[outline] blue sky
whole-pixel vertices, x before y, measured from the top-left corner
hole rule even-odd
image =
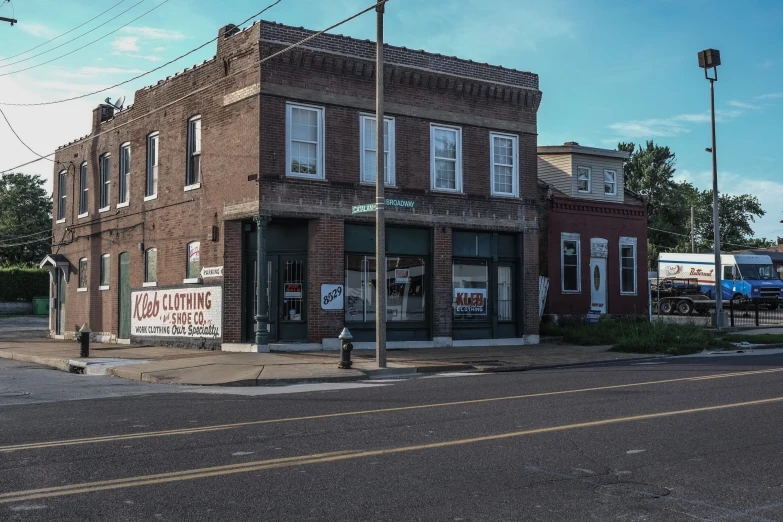
[[[716,91],[718,116],[718,159],[721,192],[756,194],[769,214],[754,227],[758,236],[783,236],[783,178],[778,174],[782,153],[778,143],[783,113],[783,58],[775,52],[783,47],[783,1],[652,0],[648,1],[570,0],[429,0],[389,0],[385,28],[386,42],[539,73],[543,99],[539,115],[539,145],[576,141],[584,145],[614,148],[619,140],[641,143],[648,139],[670,146],[677,155],[677,175],[703,188],[711,188],[711,158],[703,149],[710,145],[709,86],[697,64],[697,51],[710,47],[721,49],[722,61]],[[273,1],[125,0],[95,21],[31,53],[4,60],[76,26],[121,1],[68,2],[48,0],[13,0],[0,6],[0,16],[17,16],[18,26],[0,25],[0,75],[52,59],[117,29],[97,43],[51,63],[27,71],[0,76],[0,102],[33,102],[64,98],[111,85],[152,68],[216,36],[219,27],[245,19]],[[17,131],[36,152],[49,153],[57,146],[89,132],[91,109],[108,96],[126,95],[131,102],[135,90],[214,55],[214,44],[155,73],[116,90],[82,100],[40,108],[3,107]],[[284,0],[264,14],[265,19],[321,30],[369,5],[372,0]],[[34,158],[0,121],[0,170]],[[334,31],[361,39],[375,39],[374,14],[366,14]],[[128,12],[63,47],[15,65],[7,65],[53,47],[100,25],[128,8]],[[42,161],[19,170],[51,176],[51,163]],[[158,5],[156,9],[123,28],[118,28]]]

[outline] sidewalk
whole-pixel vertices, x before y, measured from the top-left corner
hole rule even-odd
[[[91,344],[89,359],[79,359],[79,346],[77,342],[45,339],[14,339],[0,338],[0,357],[48,366],[62,370],[95,375],[108,375],[145,382],[203,385],[265,386],[309,382],[338,382],[362,380],[372,378],[452,371],[469,371],[489,372],[516,371],[542,367],[644,358],[650,358],[645,355],[607,352],[608,347],[587,347],[552,344],[524,346],[481,348],[450,348],[387,351],[388,369],[376,368],[374,350],[356,350],[352,352],[353,367],[349,370],[338,369],[339,351],[280,353],[236,353],[162,347],[134,347],[112,344]]]

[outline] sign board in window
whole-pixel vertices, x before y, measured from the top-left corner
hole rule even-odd
[[[395,269],[395,284],[406,284],[410,282],[410,277],[408,269]]]
[[[344,307],[344,286],[337,284],[321,284],[321,306],[322,310],[342,310]]]
[[[455,315],[487,315],[487,290],[479,288],[454,288]]]
[[[302,298],[302,287],[301,283],[286,283],[284,286],[284,298]]]

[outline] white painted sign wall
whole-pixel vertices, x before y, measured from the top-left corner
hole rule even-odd
[[[148,290],[131,292],[131,335],[135,337],[168,337],[191,338],[220,338],[222,334],[222,286],[200,286],[200,287],[165,290]]]
[[[342,310],[344,307],[344,286],[339,284],[321,284],[321,306],[322,310]]]

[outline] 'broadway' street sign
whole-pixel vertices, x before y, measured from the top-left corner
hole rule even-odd
[[[414,209],[415,207],[415,201],[393,198],[385,198],[385,203],[386,207],[390,207]],[[371,212],[376,212],[376,203],[368,203],[370,204],[352,205],[352,214]]]

